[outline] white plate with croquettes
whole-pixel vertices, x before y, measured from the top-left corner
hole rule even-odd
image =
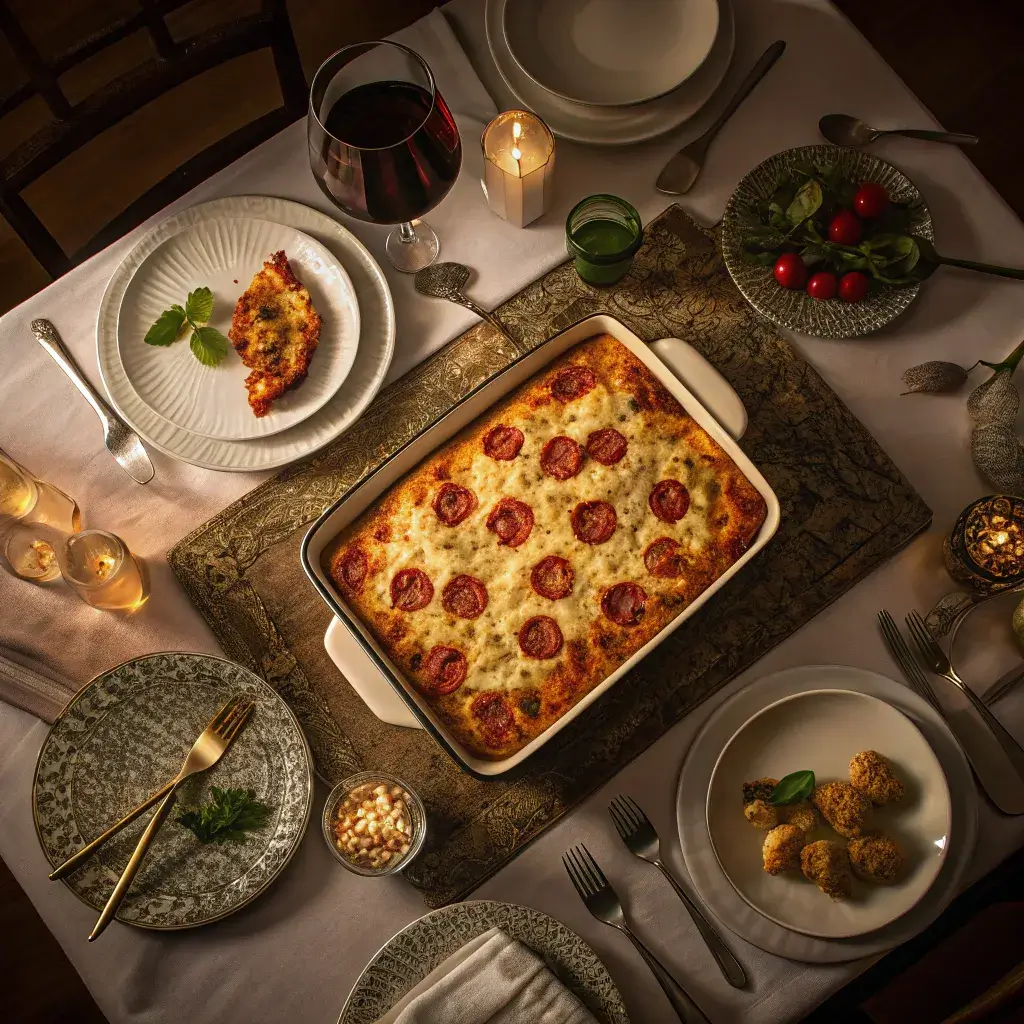
[[[783,927],[821,938],[847,938],[877,930],[904,914],[922,898],[937,877],[948,847],[951,818],[950,796],[944,773],[928,742],[910,719],[886,702],[856,691],[834,689],[803,692],[777,701],[753,716],[734,734],[719,756],[709,789],[706,814],[711,841],[722,870],[741,897],[758,912]],[[788,775],[813,771],[813,790],[807,778],[801,791],[777,784]]]

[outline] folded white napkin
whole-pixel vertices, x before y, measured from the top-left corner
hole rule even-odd
[[[399,1001],[377,1024],[596,1024],[595,1019],[579,1000],[550,971],[534,952],[497,927],[470,941],[442,963]]]
[[[33,714],[51,724],[76,693],[76,687],[57,674],[28,656],[0,645],[0,700]]]

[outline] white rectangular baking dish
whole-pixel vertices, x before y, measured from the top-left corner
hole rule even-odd
[[[733,577],[767,544],[779,525],[780,505],[770,486],[729,433],[647,343],[612,316],[599,313],[574,324],[475,389],[323,513],[304,538],[300,555],[307,575],[369,663],[376,667],[372,682],[393,689],[415,718],[468,773],[483,780],[514,770],[594,702]],[[766,502],[768,515],[749,549],[714,583],[671,622],[561,718],[514,755],[498,761],[483,760],[464,748],[385,653],[348,605],[320,564],[323,552],[335,537],[391,486],[492,405],[574,345],[600,333],[608,333],[623,344],[656,375],[689,415],[725,450]],[[737,437],[743,434],[745,415],[729,385],[688,347],[674,341],[679,350],[662,349],[686,377],[686,352],[693,362],[703,363],[702,390]],[[373,709],[373,700],[366,697],[367,675],[361,672],[359,691]],[[652,344],[666,347],[672,338]]]

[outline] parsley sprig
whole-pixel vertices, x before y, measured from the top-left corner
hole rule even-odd
[[[189,293],[184,307],[176,303],[163,312],[150,328],[143,341],[148,344],[163,347],[169,346],[180,336],[186,325],[191,329],[190,349],[195,357],[206,366],[217,366],[227,353],[229,342],[222,333],[207,323],[213,315],[214,299],[212,291],[204,285]]]
[[[230,788],[222,789],[213,785],[211,792],[212,800],[178,814],[177,821],[192,831],[202,843],[243,842],[246,832],[260,829],[267,824],[271,811],[270,807],[257,800],[255,791],[251,789]]]

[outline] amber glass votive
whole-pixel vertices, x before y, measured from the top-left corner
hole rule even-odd
[[[1007,495],[990,495],[974,502],[961,513],[943,547],[944,561],[948,572],[953,579],[979,594],[992,594],[1024,583],[1024,498]]]
[[[148,596],[148,588],[142,567],[122,540],[114,534],[89,529],[67,538],[61,562],[61,571],[65,581],[83,601],[100,610],[130,612],[140,606]]]

